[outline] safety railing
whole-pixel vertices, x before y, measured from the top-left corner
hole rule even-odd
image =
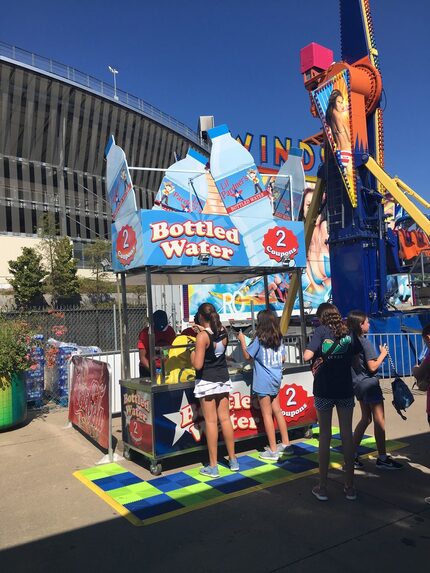
[[[105,362],[110,366],[112,378],[112,386],[113,390],[112,401],[112,414],[118,414],[121,410],[121,394],[119,381],[120,381],[122,374],[121,355],[119,351],[97,353],[89,354],[88,357]],[[284,340],[287,354],[286,361],[291,364],[300,364],[302,361],[302,346],[300,336],[286,337]],[[139,354],[138,350],[130,350],[130,378],[139,378]],[[237,341],[233,341],[229,344],[227,354],[238,362],[243,362],[243,357],[240,350],[237,345]],[[164,362],[163,353],[160,356]]]
[[[121,412],[121,390],[119,382],[122,376],[121,361],[121,355],[119,351],[112,352],[107,352],[85,355],[84,356],[107,363],[110,368],[112,380],[112,400],[111,405],[113,414],[117,414]],[[138,350],[132,350],[130,353],[130,378],[139,378],[139,354]]]
[[[0,42],[0,60],[2,57],[48,73],[57,76],[129,107],[182,135],[202,148],[208,150],[208,145],[200,138],[198,134],[186,125],[143,100],[120,89],[116,89],[111,85],[97,79],[74,68],[3,42]]]
[[[413,366],[417,363],[423,351],[423,343],[420,333],[384,333],[382,334],[371,334],[367,336],[378,351],[380,344],[387,344],[398,373],[403,376],[411,375]],[[121,358],[120,351],[87,355],[93,358],[108,363],[111,369],[113,393],[112,400],[112,414],[120,413],[121,409],[120,381],[121,377]],[[284,338],[287,354],[286,362],[293,364],[302,364],[303,346],[300,336],[288,336]],[[131,350],[130,355],[130,378],[139,378],[139,350]],[[386,359],[380,369],[380,377],[385,378],[394,378],[394,371]],[[240,362],[242,359],[237,346],[234,340],[228,347],[228,355]]]
[[[412,375],[412,369],[418,362],[422,356],[424,347],[421,334],[417,333],[391,333],[369,334],[368,338],[372,343],[378,352],[380,344],[387,344],[391,356],[396,368],[397,373],[403,376],[408,376]],[[394,376],[393,369],[388,360],[385,360],[381,366],[379,373],[382,378],[390,378]]]

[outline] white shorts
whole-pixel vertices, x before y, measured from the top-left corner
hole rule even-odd
[[[230,379],[224,382],[214,382],[203,380],[197,380],[195,386],[194,390],[194,394],[196,398],[201,398],[214,395],[226,393],[230,393],[232,389],[232,383]]]

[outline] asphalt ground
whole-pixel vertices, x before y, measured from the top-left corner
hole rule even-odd
[[[0,571],[14,573],[110,571],[126,568],[143,571],[267,573],[271,572],[400,571],[427,570],[430,552],[430,506],[423,501],[430,493],[430,446],[424,394],[415,392],[416,401],[407,412],[407,420],[403,421],[393,409],[386,394],[387,437],[408,443],[406,447],[392,454],[405,465],[401,471],[383,471],[375,469],[375,459],[365,460],[364,470],[355,472],[359,499],[355,502],[347,501],[343,495],[342,471],[330,471],[330,501],[318,502],[310,493],[317,480],[313,475],[258,491],[145,527],[135,527],[72,475],[77,470],[93,467],[103,455],[75,429],[66,429],[67,412],[63,410],[37,413],[25,426],[0,434]],[[122,460],[120,464],[143,479],[153,478],[143,464]],[[165,472],[176,471],[181,464],[194,465],[201,462],[199,454],[193,458],[176,459]],[[115,419],[114,434],[120,439],[119,419]]]

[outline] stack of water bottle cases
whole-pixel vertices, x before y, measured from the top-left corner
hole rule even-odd
[[[41,407],[45,401],[54,402],[61,406],[68,406],[69,385],[68,376],[68,366],[72,355],[77,354],[93,354],[102,351],[97,347],[93,346],[85,347],[72,343],[63,342],[50,338],[45,345],[43,335],[38,335],[34,337],[32,346],[30,352],[33,364],[26,374],[27,394],[27,401],[37,407]],[[45,354],[50,353],[51,358],[48,365],[45,358]]]
[[[30,353],[32,362],[32,366],[26,373],[27,401],[37,407],[39,407],[43,404],[44,382],[45,356],[43,344],[44,340],[44,335],[37,335],[33,337]]]

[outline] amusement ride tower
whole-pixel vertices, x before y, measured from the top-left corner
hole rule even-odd
[[[430,235],[430,221],[404,193],[407,192],[426,205],[426,202],[399,180],[390,178],[384,171],[383,118],[381,105],[382,83],[377,49],[375,44],[369,0],[340,0],[341,44],[341,62],[333,62],[333,52],[315,43],[310,44],[301,50],[301,66],[305,87],[310,92],[311,114],[322,122],[322,131],[305,141],[323,146],[324,162],[320,167],[315,191],[305,226],[306,241],[308,245],[323,201],[327,211],[333,301],[344,316],[353,308],[359,308],[369,315],[383,315],[386,311],[387,267],[386,252],[392,238],[385,222],[384,203],[388,200],[399,203],[420,228]],[[282,331],[287,330],[297,285],[293,278],[290,288],[290,294],[281,322]]]

